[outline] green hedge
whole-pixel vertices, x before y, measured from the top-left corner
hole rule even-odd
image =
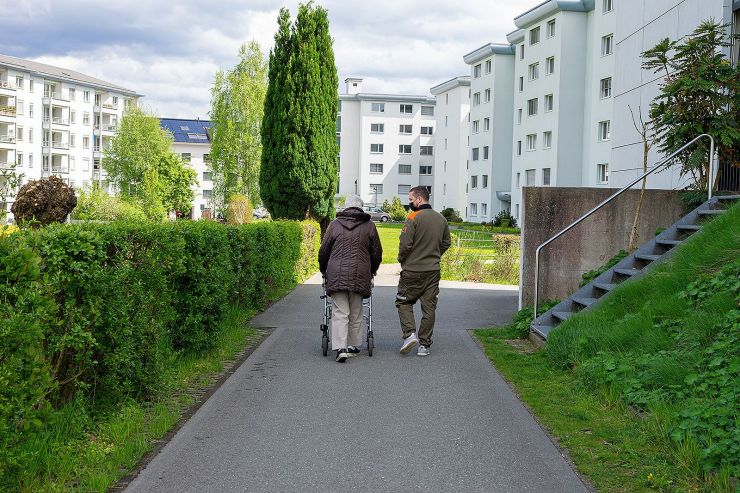
[[[143,400],[159,389],[161,370],[177,353],[208,349],[231,303],[259,310],[316,270],[318,227],[313,223],[269,222],[230,227],[213,222],[182,222],[164,224],[130,223],[55,225],[36,231],[24,231],[0,238],[0,437],[0,489],[27,458],[17,453],[18,445],[43,428],[52,410],[76,398],[112,403],[127,399]]]

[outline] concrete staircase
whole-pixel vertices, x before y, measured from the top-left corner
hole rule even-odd
[[[653,266],[669,257],[678,245],[701,229],[706,221],[723,213],[732,205],[740,200],[740,195],[716,196],[701,205],[654,238],[644,244],[627,257],[561,302],[535,319],[531,326],[531,336],[542,341],[546,341],[551,331],[564,321],[581,311],[588,310],[609,294],[619,284],[641,276]]]

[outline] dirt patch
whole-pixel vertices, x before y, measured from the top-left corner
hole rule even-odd
[[[537,352],[538,348],[528,340],[524,339],[514,339],[512,340],[504,340],[503,342],[510,346],[518,352],[524,354],[531,354]]]

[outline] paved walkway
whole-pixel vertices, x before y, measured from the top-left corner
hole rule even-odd
[[[516,310],[517,291],[509,287],[445,283],[441,292],[432,354],[425,358],[399,355],[400,333],[394,303],[397,266],[387,266],[379,277],[374,292],[376,353],[370,359],[365,352],[341,365],[321,355],[319,326],[322,314],[320,279],[313,278],[253,320],[253,325],[277,329],[202,407],[126,490],[132,492],[321,491],[579,492],[587,490],[565,460],[489,362],[465,329],[506,323]]]

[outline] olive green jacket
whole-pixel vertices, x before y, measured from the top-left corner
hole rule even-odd
[[[403,270],[418,272],[436,271],[440,270],[440,258],[451,245],[450,235],[447,221],[442,215],[432,209],[428,204],[423,204],[418,211],[413,212],[407,217],[400,236],[398,260]]]

